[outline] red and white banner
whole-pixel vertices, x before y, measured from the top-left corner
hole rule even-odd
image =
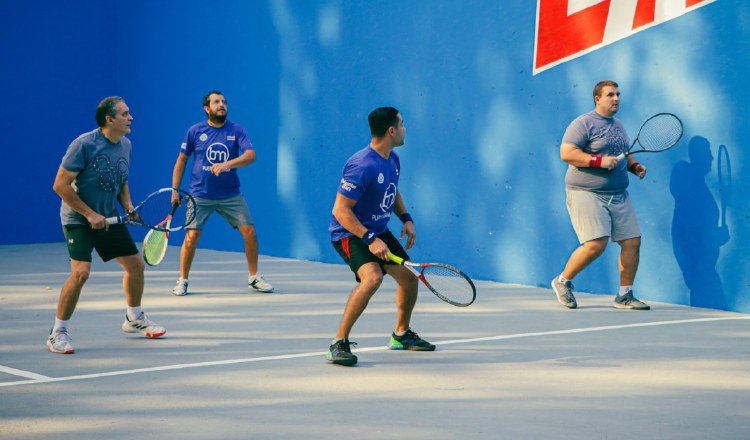
[[[663,23],[715,1],[716,0],[537,0],[536,32],[533,75],[539,73],[554,66],[583,55],[658,24]]]

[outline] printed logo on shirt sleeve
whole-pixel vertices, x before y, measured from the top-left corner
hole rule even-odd
[[[357,188],[357,185],[342,178],[341,181],[341,187],[343,190],[351,192]]]
[[[181,150],[186,150],[187,146],[187,143],[183,142],[181,145]]]

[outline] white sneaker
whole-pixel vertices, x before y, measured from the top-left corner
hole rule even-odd
[[[72,341],[67,332],[66,328],[62,327],[52,332],[51,332],[46,342],[46,344],[51,352],[62,354],[71,354],[76,352],[70,342]]]
[[[273,286],[262,278],[262,277],[259,273],[255,273],[257,274],[253,276],[252,275],[248,277],[248,287],[249,287],[259,292],[269,293],[274,291]]]
[[[187,288],[188,286],[188,280],[186,279],[179,278],[177,281],[175,286],[172,291],[172,294],[176,296],[184,296],[188,294]]]
[[[149,338],[157,338],[163,336],[166,332],[166,328],[151,321],[143,311],[138,318],[132,321],[128,317],[126,313],[125,320],[122,325],[122,331],[128,333],[142,333]]]

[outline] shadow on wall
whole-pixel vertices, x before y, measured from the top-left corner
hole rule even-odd
[[[731,168],[726,147],[722,145],[718,150],[718,158],[717,171],[719,175],[721,211],[709,189],[705,179],[712,169],[713,156],[710,147],[710,143],[705,137],[695,136],[689,142],[689,161],[680,161],[672,169],[670,184],[670,191],[676,202],[672,224],[672,238],[673,250],[685,282],[690,292],[689,304],[693,306],[720,309],[726,309],[727,305],[721,280],[716,269],[720,248],[729,241],[730,237],[725,215],[731,189]]]

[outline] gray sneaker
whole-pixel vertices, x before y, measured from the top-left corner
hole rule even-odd
[[[172,294],[176,296],[184,296],[188,294],[188,285],[189,283],[187,279],[179,278],[177,281],[175,286],[172,291]]]
[[[568,308],[573,309],[577,308],[577,304],[575,298],[573,294],[573,285],[569,280],[562,284],[559,280],[559,277],[555,277],[551,283],[552,288],[556,294],[558,301],[563,305]]]
[[[650,306],[641,301],[634,297],[632,291],[629,291],[626,295],[620,296],[619,295],[615,297],[613,305],[615,308],[622,309],[645,310],[650,310]]]

